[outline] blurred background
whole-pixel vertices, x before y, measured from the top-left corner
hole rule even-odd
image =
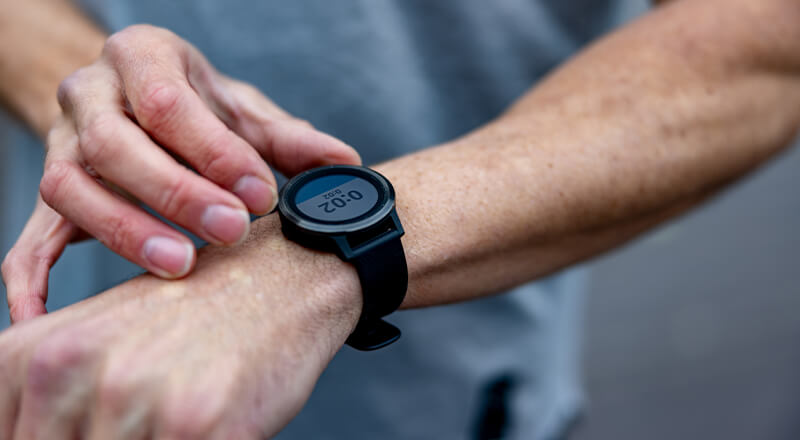
[[[632,245],[593,262],[592,289],[586,312],[584,368],[589,397],[589,411],[573,440],[660,439],[800,440],[800,230],[800,148],[796,147],[700,209],[648,235]]]

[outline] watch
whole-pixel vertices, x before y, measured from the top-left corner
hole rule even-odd
[[[333,165],[311,169],[296,176],[287,182],[281,190],[278,208],[283,233],[286,238],[306,247],[335,254],[355,267],[362,287],[363,307],[357,326],[345,343],[358,350],[376,350],[394,342],[402,335],[399,329],[381,318],[397,310],[404,299],[408,283],[407,263],[400,238],[404,232],[395,208],[395,192],[389,181],[382,175],[366,167],[345,165]]]

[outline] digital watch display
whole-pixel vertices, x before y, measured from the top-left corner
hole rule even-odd
[[[283,233],[289,239],[309,248],[336,253],[342,259],[353,264],[358,272],[364,299],[361,317],[355,330],[346,343],[359,350],[374,350],[390,344],[400,338],[400,330],[381,318],[397,309],[403,301],[408,283],[407,266],[400,238],[404,233],[395,209],[395,195],[393,187],[385,177],[366,167],[343,165],[336,165],[316,168],[297,175],[282,188],[278,207]]]
[[[347,221],[360,216],[370,211],[378,201],[378,191],[372,184],[365,179],[349,175],[328,175],[309,182],[296,193],[294,202],[300,212],[311,218],[328,222]]]

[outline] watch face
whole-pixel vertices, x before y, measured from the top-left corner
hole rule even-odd
[[[330,174],[310,179],[298,188],[293,201],[298,211],[314,220],[324,222],[345,222],[360,217],[374,208],[379,199],[378,191],[373,183],[363,178],[348,174]]]
[[[278,207],[283,219],[291,222],[305,231],[323,234],[346,233],[362,230],[373,226],[387,218],[394,210],[394,191],[387,179],[367,167],[344,165],[333,165],[312,169],[292,178],[282,189]]]

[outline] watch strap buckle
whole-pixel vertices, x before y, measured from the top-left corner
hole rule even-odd
[[[391,344],[399,339],[401,335],[401,331],[395,326],[382,319],[374,319],[359,322],[356,328],[346,341],[346,343],[355,349],[363,351],[369,351],[376,350]]]

